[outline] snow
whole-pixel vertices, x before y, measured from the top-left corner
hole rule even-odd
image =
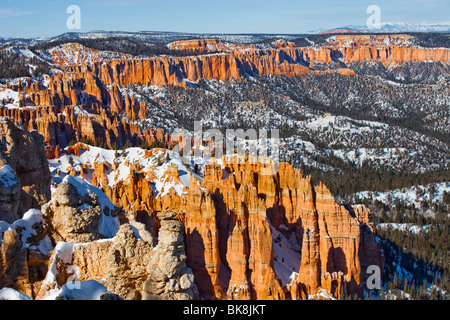
[[[336,300],[336,298],[335,298],[331,295],[324,289],[323,288],[319,288],[319,290],[317,294],[316,295],[324,298],[330,300]]]
[[[77,118],[80,115],[84,115],[92,118],[93,117],[97,117],[99,116],[90,113],[85,110],[80,109],[78,106],[74,106],[73,110],[74,112],[74,114]]]
[[[16,220],[14,223],[10,224],[4,221],[0,221],[0,235],[2,236],[5,231],[9,229],[16,230],[20,230],[21,237],[22,243],[23,248],[26,248],[38,250],[44,254],[48,254],[53,248],[51,241],[47,235],[41,240],[37,246],[30,245],[28,242],[29,238],[36,235],[36,230],[32,227],[35,225],[44,222],[42,215],[40,211],[36,209],[30,209],[24,214],[22,219]],[[1,236],[0,243],[2,240]]]
[[[57,258],[61,259],[62,262],[69,265],[72,261],[72,256],[74,248],[74,243],[61,241],[57,243],[57,244],[54,250],[53,255],[51,259],[52,262],[49,268],[46,276],[43,282],[44,284],[48,284],[57,283],[56,281],[58,273],[57,268]]]
[[[410,223],[381,223],[376,226],[382,229],[389,229],[412,232],[414,234],[418,234],[421,232],[427,232],[431,226],[427,225],[421,226],[412,224]]]
[[[43,299],[45,300],[55,300],[56,298],[66,300],[100,300],[101,296],[109,292],[104,285],[94,280],[89,280],[87,281],[80,281],[68,283],[64,284],[60,289],[53,290],[51,294]]]
[[[1,185],[6,188],[18,183],[19,181],[13,169],[8,165],[4,165],[0,170],[0,185]]]
[[[281,281],[282,286],[291,283],[293,275],[299,270],[301,262],[301,247],[298,243],[295,236],[294,232],[292,232],[288,239],[283,233],[279,231],[273,226],[269,222],[272,236],[272,241],[274,252],[274,269],[277,276]],[[284,226],[280,225],[280,229]]]
[[[32,298],[31,297],[16,290],[11,288],[6,287],[1,289],[0,290],[0,300],[32,300]]]
[[[0,100],[4,100],[2,99],[8,100],[12,100],[16,102],[20,101],[19,100],[19,96],[17,91],[14,91],[10,89],[2,89],[4,90],[0,91]]]
[[[104,212],[105,208],[107,208],[111,211],[115,208],[114,204],[110,200],[100,189],[90,184],[84,180],[78,177],[74,177],[70,175],[66,175],[62,181],[69,183],[76,187],[79,194],[86,197],[90,193],[95,193],[98,197],[99,202],[102,209],[102,213],[100,217],[99,224],[99,233],[109,238],[114,237],[118,230],[120,225],[118,217],[113,217],[110,215],[105,215]]]
[[[0,89],[0,102],[4,100],[6,102],[4,106],[7,108],[19,108],[19,93],[10,89]]]
[[[60,183],[65,178],[70,167],[70,158],[72,158],[74,168],[80,165],[86,165],[91,168],[97,163],[103,163],[107,167],[105,174],[107,181],[109,187],[113,187],[120,182],[126,182],[130,175],[132,166],[140,168],[140,172],[144,173],[149,182],[151,182],[155,197],[162,196],[168,193],[172,189],[180,196],[186,192],[185,188],[189,186],[191,175],[187,165],[183,164],[186,162],[178,153],[163,149],[153,149],[150,151],[139,148],[127,148],[123,155],[121,151],[117,151],[118,156],[116,159],[116,151],[91,146],[87,146],[85,150],[81,150],[80,156],[62,154],[59,159],[49,160],[50,170],[56,183]],[[92,182],[92,175],[93,169],[88,169],[88,173],[84,174],[84,178],[88,183]],[[172,168],[176,168],[179,177],[175,177],[167,174],[167,171]],[[55,174],[59,169],[61,173],[59,176]]]
[[[450,185],[445,182],[440,183],[414,186],[408,188],[398,189],[385,192],[380,192],[364,191],[356,193],[354,197],[361,199],[370,199],[373,201],[378,201],[394,207],[396,203],[401,202],[408,205],[414,205],[420,209],[422,201],[440,202],[442,201],[444,192],[450,193]],[[430,192],[434,189],[434,192]]]

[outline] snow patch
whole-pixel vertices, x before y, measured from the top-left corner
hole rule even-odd
[[[20,231],[22,244],[23,248],[38,250],[44,254],[48,254],[53,248],[51,241],[47,235],[40,241],[38,245],[31,245],[28,241],[29,238],[36,235],[36,230],[32,227],[40,223],[44,223],[42,215],[40,211],[36,209],[30,209],[24,214],[22,219],[16,220],[13,224],[9,224],[4,221],[0,221],[0,236],[1,234],[0,242],[2,242],[3,233],[9,229],[17,230],[18,228]]]
[[[86,281],[78,281],[76,284],[70,283],[64,285],[59,289],[53,290],[51,294],[43,299],[45,300],[55,300],[56,298],[66,300],[100,300],[101,296],[109,292],[104,285],[94,280],[90,280]]]
[[[31,297],[16,290],[11,288],[4,288],[0,289],[0,300],[32,300],[32,298]]]

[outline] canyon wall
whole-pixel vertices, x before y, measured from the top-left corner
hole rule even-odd
[[[134,120],[145,119],[150,116],[146,103],[136,96],[125,93],[120,89],[131,85],[172,86],[186,86],[191,82],[196,82],[202,79],[235,80],[243,80],[249,75],[277,75],[289,77],[309,74],[337,73],[351,77],[356,73],[344,65],[339,68],[315,69],[316,64],[330,64],[336,62],[347,64],[357,61],[376,61],[388,65],[431,60],[448,64],[450,57],[448,48],[424,48],[416,46],[411,38],[405,35],[375,36],[361,36],[333,36],[323,46],[295,47],[293,43],[274,49],[258,49],[251,45],[239,46],[215,40],[182,41],[170,44],[169,47],[186,50],[222,51],[222,53],[176,57],[163,56],[147,58],[136,58],[124,55],[101,52],[87,48],[77,44],[68,44],[59,49],[51,51],[53,61],[63,72],[54,73],[40,83],[31,81],[31,79],[19,80],[17,84],[2,85],[4,89],[14,90],[19,97],[14,108],[0,107],[0,116],[7,116],[30,130],[36,130],[43,135],[50,158],[58,147],[65,147],[69,140],[79,141],[83,139],[90,141],[101,140],[108,148],[115,144],[122,148],[126,144],[135,146],[144,143],[151,145],[156,142],[160,145],[170,147],[170,136],[161,129],[150,128],[144,129],[137,125]],[[69,57],[77,57],[77,61],[72,61]]]
[[[224,81],[233,79],[240,80],[248,74],[264,76],[271,75],[295,76],[309,73],[320,72],[310,69],[317,63],[330,63],[334,61],[341,61],[347,64],[362,60],[372,60],[386,64],[413,61],[417,62],[430,60],[448,63],[450,59],[450,51],[446,48],[423,48],[410,45],[403,45],[397,46],[382,42],[376,45],[358,40],[346,45],[344,39],[338,38],[338,42],[331,42],[319,48],[315,47],[301,47],[273,49],[256,49],[239,52],[197,56],[181,57],[170,57],[166,56],[154,58],[142,59],[114,60],[92,64],[92,73],[106,85],[117,84],[125,85],[132,84],[159,85],[185,85],[186,80],[196,82],[202,79],[218,79]],[[78,67],[70,67],[70,72],[77,72]]]
[[[286,164],[281,164],[278,173],[274,175],[261,175],[261,169],[265,167],[261,164],[239,163],[229,159],[221,165],[212,163],[204,167],[203,182],[192,176],[186,193],[180,197],[173,189],[162,196],[154,196],[148,181],[150,175],[141,170],[133,171],[124,183],[117,183],[113,188],[95,177],[96,184],[105,191],[116,205],[127,208],[131,205],[138,220],[157,230],[159,224],[156,212],[171,210],[178,213],[178,217],[184,226],[187,262],[193,273],[201,296],[206,299],[292,299],[317,297],[321,290],[325,290],[333,297],[340,298],[344,294],[360,294],[365,280],[365,266],[372,264],[383,266],[383,257],[374,237],[368,209],[360,208],[357,214],[336,203],[329,190],[322,184],[314,185],[310,177],[303,176],[301,172]],[[276,238],[278,232],[288,239],[294,237],[301,250],[301,264],[292,272],[289,283],[283,283],[275,262],[275,257],[279,249]],[[166,170],[167,179],[179,180],[178,170]],[[95,167],[93,176],[98,177],[105,176],[105,167]]]

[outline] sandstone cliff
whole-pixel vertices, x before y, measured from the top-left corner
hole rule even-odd
[[[280,164],[278,172],[271,175],[262,174],[265,165],[228,156],[204,166],[201,180],[179,161],[175,154],[163,149],[149,151],[133,148],[117,158],[112,150],[76,145],[71,156],[62,152],[59,161],[52,161],[54,179],[59,185],[54,191],[52,200],[43,207],[43,212],[28,213],[23,222],[14,222],[17,226],[24,225],[30,236],[24,238],[22,229],[0,224],[3,274],[0,283],[36,298],[54,297],[49,293],[63,290],[70,281],[96,281],[111,293],[125,299],[190,299],[200,297],[206,299],[301,299],[320,298],[325,294],[339,299],[342,293],[360,293],[366,277],[364,270],[370,263],[383,267],[383,257],[371,231],[370,212],[362,206],[347,208],[337,204],[327,188],[322,184],[316,185],[299,171],[286,164]],[[118,206],[126,211],[121,217],[106,195]],[[75,158],[74,168],[65,164],[69,156]],[[81,178],[96,184],[104,193]],[[293,261],[283,261],[290,254]]]
[[[134,84],[159,85],[183,85],[185,80],[196,82],[202,79],[218,79],[224,81],[233,79],[240,80],[244,78],[246,74],[254,74],[263,76],[272,75],[294,76],[318,71],[310,69],[316,63],[330,63],[334,61],[341,61],[348,64],[360,60],[371,60],[384,63],[384,64],[431,60],[448,63],[450,58],[449,50],[445,48],[423,48],[414,46],[411,42],[406,41],[404,36],[373,36],[349,38],[338,35],[335,42],[331,41],[321,47],[297,47],[289,46],[276,49],[259,49],[237,50],[232,53],[213,55],[181,57],[181,58],[164,56],[156,58],[106,61],[92,64],[92,73],[106,85],[119,84],[123,85]],[[203,48],[209,44],[200,42],[196,44],[185,41],[172,46]],[[71,67],[70,72],[77,72],[78,67]],[[404,42],[398,42],[400,38]]]
[[[189,170],[178,163],[173,153],[161,149],[141,155],[131,151],[119,164],[105,163],[101,166],[91,164],[87,174],[92,171],[93,180],[112,200],[116,205],[131,211],[138,220],[145,224],[149,230],[159,230],[161,222],[156,212],[167,210],[177,212],[184,229],[187,265],[191,268],[201,297],[208,299],[293,299],[314,297],[323,290],[339,299],[341,292],[360,293],[366,276],[364,270],[369,264],[383,265],[383,258],[373,235],[368,210],[360,206],[354,211],[337,204],[328,189],[322,184],[316,185],[299,171],[286,164],[281,164],[276,175],[261,175],[262,165],[235,161],[231,158],[223,158],[220,163],[207,164],[203,169],[203,181],[198,180]],[[299,248],[298,263],[292,263],[287,273],[285,263],[277,260],[284,249],[278,240],[280,236],[291,241],[288,245]],[[106,153],[101,157],[102,161],[109,159]],[[106,174],[105,168],[113,169],[112,173]],[[187,176],[180,180],[180,172]],[[122,172],[129,172],[125,177]]]
[[[75,44],[68,44],[52,52],[55,63],[61,65],[62,72],[52,74],[40,83],[27,79],[2,86],[2,90],[13,90],[17,97],[13,108],[0,106],[0,116],[7,116],[29,130],[36,130],[42,135],[47,146],[47,153],[50,158],[70,141],[98,141],[111,148],[115,144],[121,148],[125,145],[139,146],[144,143],[151,145],[156,142],[170,148],[170,136],[160,128],[143,128],[134,121],[149,118],[147,102],[134,95],[125,93],[123,88],[134,85],[165,86],[180,86],[187,87],[188,83],[214,79],[225,81],[234,80],[244,80],[250,75],[268,76],[277,75],[289,77],[310,74],[338,73],[349,77],[357,74],[346,66],[358,61],[375,61],[390,67],[408,62],[434,61],[448,64],[450,60],[449,48],[424,48],[415,45],[413,39],[406,35],[361,35],[341,36],[330,37],[322,46],[297,47],[290,43],[279,41],[274,44],[278,48],[258,49],[253,46],[239,46],[213,39],[203,40],[188,40],[171,43],[167,46],[175,49],[210,52],[223,51],[219,54],[198,55],[179,57],[163,56],[147,58],[137,58],[124,55],[113,56]],[[342,64],[339,68],[334,67],[336,63]]]

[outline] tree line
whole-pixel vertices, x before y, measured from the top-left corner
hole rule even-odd
[[[21,77],[37,77],[43,74],[49,73],[50,69],[47,63],[43,61],[36,57],[32,57],[30,58],[19,54],[7,48],[2,48],[4,49],[0,49],[0,79],[9,79]]]

